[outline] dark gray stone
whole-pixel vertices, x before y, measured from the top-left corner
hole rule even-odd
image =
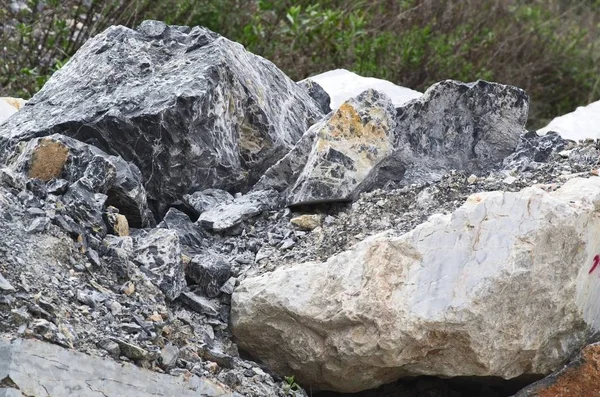
[[[67,214],[75,220],[77,224],[85,229],[87,233],[93,234],[97,234],[102,237],[108,232],[102,216],[107,196],[101,193],[95,193],[88,188],[90,187],[86,185],[80,180],[73,184],[62,199],[63,206],[60,211],[65,215]]]
[[[220,204],[224,204],[233,201],[234,197],[226,191],[219,189],[206,189],[206,190],[195,192],[191,194],[183,196],[183,201],[188,205],[194,209],[198,216],[204,212]]]
[[[532,131],[522,135],[514,153],[507,157],[503,162],[503,168],[506,170],[515,170],[522,171],[528,168],[531,163],[544,163],[553,159],[553,157],[568,146],[569,142],[555,132],[550,132],[540,137],[536,132]]]
[[[420,97],[405,104],[397,109],[397,123],[394,140],[394,152],[380,165],[383,170],[374,186],[383,186],[390,181],[402,184],[436,180],[452,169],[469,173],[479,173],[488,171],[501,164],[506,157],[513,153],[519,142],[527,120],[529,105],[529,97],[524,91],[516,87],[483,81],[472,83],[463,83],[451,80],[446,80],[433,85]]]
[[[188,265],[186,271],[186,275],[198,285],[200,290],[207,296],[212,298],[218,296],[220,292],[220,288],[224,285],[231,275],[231,265],[223,256],[210,252],[204,252],[204,253],[194,256]]]
[[[162,368],[166,370],[176,367],[176,363],[179,356],[179,349],[175,346],[171,344],[167,344],[160,352],[159,361]]]
[[[219,306],[218,302],[210,300],[197,294],[193,292],[184,292],[178,297],[182,302],[191,309],[199,313],[214,317],[217,317],[219,314]]]
[[[298,82],[297,84],[301,87],[305,89],[308,93],[315,101],[319,106],[321,110],[324,114],[328,114],[332,110],[330,106],[331,104],[331,100],[329,94],[317,83],[313,80],[309,78]]]
[[[75,220],[77,224],[85,229],[87,233],[100,235],[102,237],[107,234],[107,229],[103,219],[103,210],[107,196],[101,193],[94,193],[81,179],[71,186],[62,199],[63,206],[60,211],[65,215],[67,214]]]
[[[262,190],[252,192],[246,195],[236,198],[230,203],[222,204],[202,213],[197,222],[204,228],[217,232],[223,232],[231,229],[248,219],[259,215],[265,211],[276,209],[282,206],[281,198],[278,192],[274,190]]]
[[[267,168],[284,155],[311,125],[323,115],[312,98],[269,61],[245,51],[242,45],[230,41],[204,28],[183,29],[148,20],[135,30],[120,26],[111,27],[88,41],[46,84],[28,103],[25,107],[0,126],[0,161],[5,163],[15,156],[19,142],[57,133],[74,137],[135,164],[141,171],[152,209],[160,216],[164,215],[169,205],[186,193],[208,188],[243,190],[251,186]]]
[[[186,286],[185,276],[183,266],[182,257],[179,239],[176,232],[172,230],[159,228],[153,229],[140,230],[134,235],[132,235],[134,248],[133,256],[133,260],[140,268],[153,282],[164,293],[166,298],[171,301],[177,298]]]
[[[173,230],[177,233],[183,250],[187,253],[192,253],[199,252],[202,247],[202,229],[190,219],[188,215],[175,208],[170,208],[162,221],[157,227]]]

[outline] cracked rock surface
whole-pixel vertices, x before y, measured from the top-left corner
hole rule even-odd
[[[168,205],[177,200],[184,194],[207,188],[240,190],[251,186],[266,168],[274,163],[292,147],[308,127],[323,115],[316,102],[301,88],[270,62],[246,51],[242,46],[203,28],[170,27],[159,21],[145,21],[136,31],[119,25],[112,27],[88,41],[66,65],[51,78],[23,109],[0,126],[0,160],[6,160],[19,142],[57,133],[73,137],[135,164],[142,173],[152,210],[159,216],[164,215]]]
[[[122,365],[108,359],[97,358],[71,351],[61,347],[37,341],[19,339],[11,341],[0,338],[0,392],[7,396],[41,396],[66,397],[75,395],[83,397],[100,396],[104,397],[133,396],[145,397],[156,396],[242,397],[225,386],[212,380],[195,376],[188,377],[182,376],[174,377],[146,370],[130,364]]]

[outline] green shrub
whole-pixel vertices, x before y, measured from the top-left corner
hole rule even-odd
[[[168,0],[159,2],[152,0],[54,0],[50,1],[28,0],[28,9],[15,13],[8,9],[0,10],[0,50],[4,64],[0,65],[0,93],[29,97],[38,90],[52,73],[82,45],[85,40],[112,24],[134,26],[144,19],[160,19],[172,24],[205,26],[243,44],[251,51],[270,59],[295,80],[335,68],[345,68],[363,75],[383,78],[404,86],[423,91],[434,82],[449,78],[465,81],[484,79],[515,85],[526,89],[531,95],[530,127],[540,126],[551,118],[600,98],[600,25],[600,0],[395,0],[320,0]]]

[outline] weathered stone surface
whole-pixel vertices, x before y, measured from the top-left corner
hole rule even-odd
[[[13,153],[13,157],[9,161],[10,168],[29,177],[48,181],[48,186],[54,186],[57,180],[65,180],[72,185],[78,182],[80,186],[84,187],[91,193],[100,193],[107,196],[106,205],[112,205],[117,208],[121,214],[125,215],[134,227],[150,226],[155,223],[148,208],[145,188],[142,183],[142,176],[136,166],[125,161],[117,156],[110,156],[95,147],[56,133],[48,137],[31,139],[18,153]],[[68,191],[68,187],[64,186],[53,192]]]
[[[318,105],[323,113],[327,114],[332,111],[331,106],[331,100],[329,94],[317,83],[311,79],[306,79],[296,83],[307,91],[311,98],[313,98]]]
[[[210,300],[193,292],[183,292],[180,296],[180,300],[191,309],[199,313],[204,314],[210,316],[218,316],[219,310],[218,302]]]
[[[355,98],[350,99],[334,112],[323,128],[317,131],[313,147],[307,159],[306,164],[295,183],[289,190],[287,199],[289,205],[308,204],[332,201],[350,201],[371,185],[377,165],[392,152],[391,140],[395,125],[394,109],[390,100],[386,95],[373,90],[367,90]]]
[[[435,84],[423,95],[397,108],[395,117],[387,114],[390,110],[384,100],[373,99],[377,91],[367,91],[343,104],[340,108],[310,128],[292,150],[274,165],[268,169],[255,186],[254,190],[271,188],[286,193],[288,205],[352,200],[361,192],[374,187],[383,187],[391,183],[398,185],[435,181],[451,170],[480,173],[496,167],[515,150],[523,133],[528,111],[528,98],[525,92],[515,87],[481,81],[469,84],[449,80]],[[363,124],[362,129],[352,122],[358,115]],[[379,136],[364,132],[378,130]],[[389,140],[382,139],[384,131]],[[340,152],[343,156],[331,155]]]
[[[505,158],[503,162],[504,169],[509,170],[520,170],[534,169],[540,163],[544,163],[551,159],[552,155],[560,152],[567,147],[569,143],[555,132],[550,132],[546,135],[540,136],[534,132],[528,132],[522,136],[516,148],[514,153]]]
[[[332,257],[325,263],[305,263],[279,268],[269,273],[243,280],[232,296],[231,327],[241,347],[262,360],[280,374],[295,374],[300,381],[315,388],[353,392],[375,387],[403,377],[429,375],[446,377],[465,376],[496,376],[508,379],[524,374],[546,374],[560,367],[567,358],[581,347],[594,330],[600,328],[599,230],[600,178],[580,179],[574,178],[553,193],[534,187],[517,192],[485,192],[472,195],[462,207],[449,215],[434,215],[410,232],[396,237],[391,231],[368,238],[347,251]]]
[[[133,261],[137,264],[144,273],[146,273],[165,295],[167,299],[172,300],[176,299],[185,288],[186,284],[179,239],[176,232],[172,230],[157,228],[158,229],[139,230],[133,235],[134,251]]]
[[[213,380],[195,377],[194,382],[189,379],[161,374],[140,368],[130,364],[121,364],[108,359],[97,358],[65,349],[58,346],[38,341],[21,339],[10,341],[3,339],[0,343],[0,377],[2,381],[0,392],[8,396],[38,396],[67,397],[73,396],[90,397],[102,396],[106,397],[129,396],[149,397],[154,396],[239,396],[227,387]]]
[[[0,290],[3,291],[15,291],[15,288],[11,285],[9,281],[4,278],[0,272]]]
[[[55,74],[22,110],[10,117],[0,128],[0,163],[12,156],[18,142],[57,133],[74,137],[135,164],[141,171],[153,210],[163,216],[170,204],[186,193],[207,188],[242,190],[255,182],[264,170],[281,158],[322,114],[312,98],[269,61],[245,51],[243,47],[204,28],[170,27],[155,21],[146,21],[136,30],[115,26],[89,40],[65,66]]]
[[[215,206],[209,210],[202,213],[197,221],[201,226],[216,232],[223,232],[233,228],[245,220],[258,215],[265,211],[281,207],[281,199],[279,193],[273,190],[262,190],[260,191],[255,191],[235,199],[230,203]]]
[[[31,160],[28,174],[29,178],[36,178],[46,182],[52,179],[59,178],[61,175],[68,156],[69,150],[65,145],[60,142],[50,140],[42,139],[34,150],[31,156]]]
[[[198,216],[204,212],[220,204],[224,204],[233,201],[234,197],[226,191],[219,189],[205,189],[205,190],[182,196],[184,203],[193,208],[197,215]]]
[[[585,347],[576,358],[567,365],[550,375],[518,392],[514,397],[561,397],[584,396],[592,396],[600,394],[600,343],[595,343]]]
[[[376,186],[382,186],[391,181],[404,184],[435,180],[445,173],[453,169],[472,173],[484,172],[497,165],[515,150],[523,133],[528,114],[529,98],[523,90],[510,86],[482,81],[467,84],[451,80],[447,80],[435,84],[426,91],[424,95],[397,108],[397,123],[394,141],[394,151],[381,166],[380,174]]]
[[[192,253],[200,251],[202,248],[202,229],[196,223],[192,222],[188,215],[186,213],[182,212],[175,208],[170,208],[158,227],[173,230],[177,233],[183,250],[188,253]]]
[[[193,257],[186,269],[186,275],[197,284],[205,295],[212,298],[218,296],[221,288],[231,276],[231,264],[223,256],[207,251]]]
[[[314,229],[320,226],[322,221],[323,216],[316,214],[304,214],[291,219],[289,222],[301,230],[309,231]]]

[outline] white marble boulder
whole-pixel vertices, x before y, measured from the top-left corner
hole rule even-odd
[[[231,327],[241,347],[282,375],[294,374],[301,383],[319,389],[353,392],[369,389],[405,377],[424,375],[443,377],[469,376],[513,378],[525,374],[547,374],[561,366],[600,325],[600,217],[600,178],[571,180],[553,193],[534,186],[518,192],[491,192],[474,194],[455,213],[436,215],[406,234],[398,236],[388,232],[368,238],[347,251],[332,257],[324,263],[300,263],[242,281],[232,296]]]

